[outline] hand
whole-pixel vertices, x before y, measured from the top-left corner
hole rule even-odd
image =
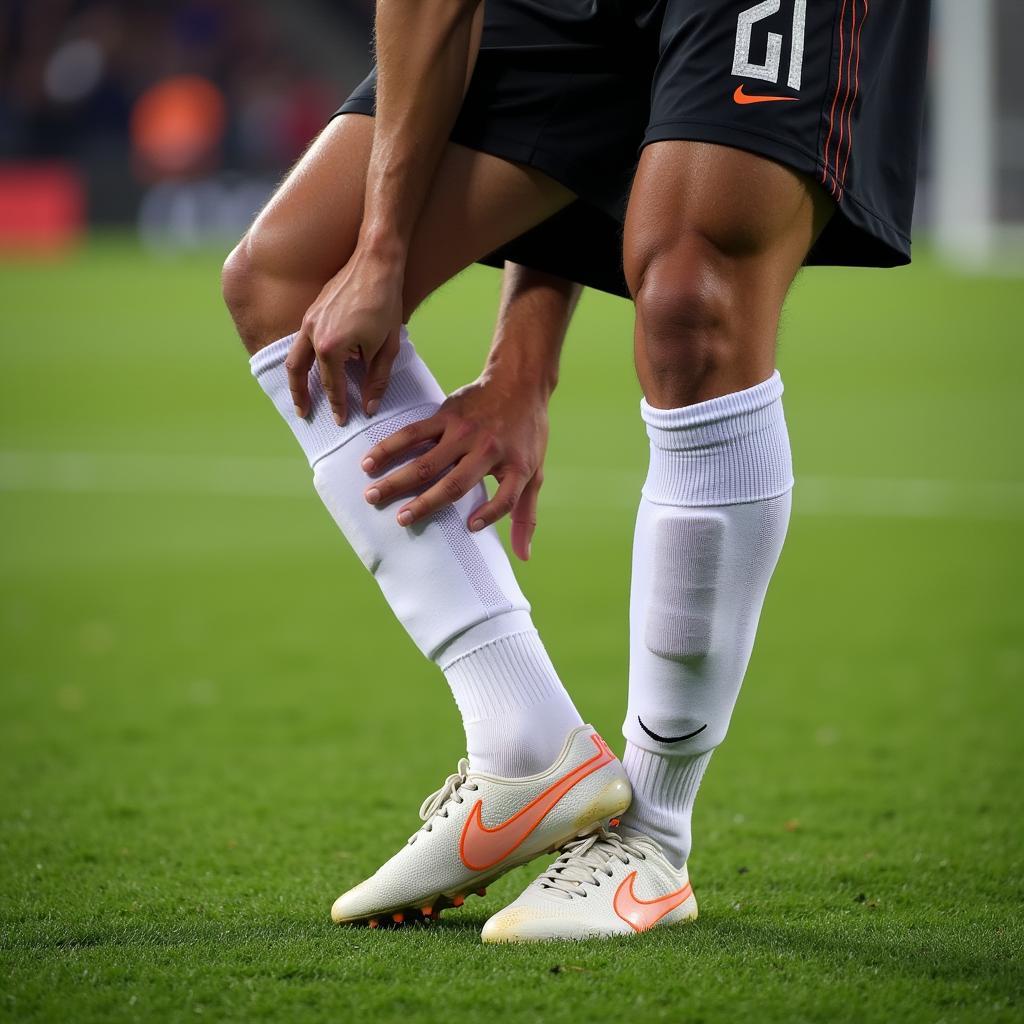
[[[396,471],[370,485],[364,494],[369,504],[382,505],[434,483],[396,513],[399,524],[407,527],[461,498],[490,474],[500,482],[495,496],[471,512],[467,524],[474,533],[510,514],[512,519],[511,540],[514,553],[525,562],[530,556],[539,492],[543,479],[542,467],[548,438],[547,395],[538,388],[498,381],[487,375],[451,395],[433,416],[410,425],[371,448],[362,464],[364,471],[374,474],[426,444],[433,445]]]
[[[325,286],[307,311],[286,359],[290,388],[297,414],[302,418],[309,414],[310,404],[308,376],[314,362],[318,362],[321,381],[337,423],[341,425],[348,419],[345,362],[361,358],[366,368],[361,394],[364,412],[373,416],[387,387],[392,365],[399,351],[399,330],[402,322],[403,262],[362,253],[358,248],[352,258]]]

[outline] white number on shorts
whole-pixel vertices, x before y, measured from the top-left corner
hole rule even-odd
[[[741,12],[738,19],[732,74],[737,77],[752,78],[778,83],[780,69],[783,39],[780,33],[768,32],[766,58],[763,64],[753,63],[750,58],[753,29],[756,24],[777,13],[781,7],[781,0],[765,0]],[[788,80],[787,85],[798,92],[801,86],[807,0],[794,0],[792,42]]]

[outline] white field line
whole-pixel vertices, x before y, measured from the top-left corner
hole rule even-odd
[[[0,493],[109,494],[174,494],[261,498],[308,498],[312,493],[309,471],[300,458],[158,454],[148,455],[107,453],[0,451]],[[797,515],[828,517],[1018,521],[1024,519],[1024,482],[800,476],[794,494],[794,510]],[[541,501],[551,507],[632,507],[636,502],[643,473],[617,469],[596,477],[581,467],[552,467]]]

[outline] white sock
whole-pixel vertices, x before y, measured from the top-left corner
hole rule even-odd
[[[634,828],[659,841],[673,865],[680,868],[688,857],[691,846],[691,827],[692,811],[699,787],[712,752],[674,757],[652,752],[627,743],[623,764],[634,791],[631,807],[622,817],[622,824],[628,830]]]
[[[494,637],[494,622],[487,622],[471,628],[451,644],[438,659],[458,705],[466,732],[469,760],[474,769],[508,778],[520,778],[547,770],[560,752],[568,732],[583,723],[562,685],[536,630],[525,613],[515,612],[506,618],[521,617],[508,627],[521,629]]]
[[[691,808],[711,751],[724,740],[750,655],[766,590],[783,545],[789,517],[792,476],[790,448],[781,399],[782,383],[778,373],[756,387],[682,409],[657,410],[642,401],[641,409],[650,440],[650,464],[635,528],[631,592],[629,705],[623,731],[628,742],[624,760],[634,789],[633,803],[622,824],[656,836],[677,865],[689,856]]]
[[[467,743],[479,761],[493,766],[526,765],[525,775],[551,765],[568,731],[581,722],[547,656],[530,619],[530,607],[517,584],[509,561],[494,528],[471,534],[465,523],[469,513],[487,498],[482,484],[456,503],[413,527],[400,527],[395,520],[395,508],[368,505],[363,495],[368,480],[360,465],[369,447],[410,423],[432,414],[444,399],[443,392],[402,331],[402,341],[389,386],[375,417],[364,416],[358,391],[362,370],[353,362],[348,374],[348,422],[336,426],[315,366],[310,376],[311,415],[302,420],[295,414],[284,363],[293,337],[284,338],[257,353],[251,360],[252,372],[298,440],[314,472],[314,485],[339,528],[376,579],[395,614],[423,653],[445,668],[458,661],[453,690],[462,709],[468,680],[479,680],[480,690],[493,696],[467,702]],[[491,729],[489,709],[500,702],[507,719],[504,733]],[[531,728],[532,709],[546,717],[543,727]],[[553,751],[551,732],[562,730]]]

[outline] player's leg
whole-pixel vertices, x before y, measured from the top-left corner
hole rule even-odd
[[[660,410],[688,406],[749,388],[769,378],[774,370],[778,324],[784,299],[812,244],[833,212],[833,204],[813,182],[783,165],[745,151],[703,142],[663,141],[644,148],[627,215],[624,247],[626,276],[636,305],[635,364],[647,403]]]
[[[304,314],[327,280],[346,263],[354,248],[361,219],[367,167],[373,134],[373,118],[349,113],[333,119],[288,176],[226,261],[222,279],[224,297],[241,337],[250,354],[297,330]],[[548,218],[571,201],[572,193],[539,171],[460,146],[450,145],[443,156],[431,195],[412,245],[406,279],[406,319],[425,296],[471,263]]]
[[[723,740],[751,650],[762,602],[789,520],[791,463],[778,374],[774,372],[775,337],[783,299],[802,262],[889,266],[908,262],[927,41],[927,0],[893,0],[880,11],[865,2],[782,0],[731,7],[718,0],[664,0],[650,119],[626,225],[625,268],[637,306],[636,363],[646,397],[642,409],[650,440],[650,464],[636,527],[631,598],[631,658],[626,761],[635,797],[621,829],[572,846],[548,873],[485,927],[484,938],[496,941],[588,934],[627,934],[690,919],[697,913],[686,870],[693,802],[711,751]]]
[[[631,602],[631,654],[626,763],[638,795],[623,824],[658,840],[675,867],[683,866],[690,850],[690,817],[697,788],[712,752],[724,739],[752,648],[763,600],[787,530],[792,480],[791,456],[775,362],[776,333],[785,296],[809,249],[833,212],[833,204],[813,182],[782,165],[745,151],[700,142],[664,141],[644,149],[627,220],[624,262],[637,307],[635,355],[645,400],[641,406],[650,441],[650,461],[635,532]]]
[[[690,853],[690,810],[708,757],[724,737],[750,655],[763,598],[786,533],[792,472],[779,375],[773,372],[776,334],[784,297],[802,262],[889,265],[909,260],[909,240],[927,44],[927,3],[896,0],[878,12],[866,3],[782,1],[753,5],[726,17],[718,0],[667,1],[650,126],[627,222],[625,264],[637,306],[636,363],[646,397],[643,412],[651,444],[649,469],[636,529],[631,607],[631,664],[626,759],[638,795],[626,822],[657,839],[677,865]],[[696,6],[705,9],[702,30],[688,31]]]
[[[410,344],[404,343],[396,381],[373,420],[354,414],[343,428],[326,424],[330,411],[317,406],[306,421],[297,417],[288,398],[283,360],[307,306],[353,251],[359,226],[374,121],[358,114],[335,118],[287,178],[228,259],[224,273],[224,295],[246,347],[255,354],[254,371],[301,442],[313,469],[315,485],[341,529],[376,576],[393,609],[425,654],[444,668],[463,713],[474,767],[507,775],[528,775],[550,765],[569,730],[581,723],[529,621],[529,611],[496,535],[471,535],[463,523],[479,493],[463,497],[459,509],[415,534],[396,526],[392,512],[367,505],[361,459],[373,442],[437,406],[444,396]],[[543,219],[571,198],[564,189],[539,173],[454,145],[446,153],[411,250],[407,286],[410,307],[473,260]]]
[[[698,913],[686,870],[693,802],[708,760],[725,735],[750,653],[760,610],[787,529],[792,473],[778,374],[774,372],[775,337],[783,299],[808,249],[831,213],[830,204],[809,181],[775,163],[737,150],[691,142],[662,142],[644,149],[625,226],[625,270],[636,304],[635,356],[645,396],[642,409],[650,440],[650,462],[635,530],[630,619],[630,675],[624,763],[633,789],[633,801],[616,832],[599,832],[568,847],[562,857],[509,908],[487,922],[483,939],[494,942],[629,933],[692,919]]]
[[[470,512],[486,498],[481,486],[426,522],[408,529],[398,526],[392,511],[367,504],[361,462],[368,448],[404,425],[432,414],[445,396],[406,337],[377,415],[367,419],[356,400],[344,426],[335,424],[313,369],[310,416],[302,420],[292,407],[284,361],[306,306],[351,254],[358,229],[372,120],[356,115],[339,118],[299,164],[226,263],[225,296],[252,357],[253,372],[302,446],[313,470],[315,487],[340,529],[376,579],[395,614],[423,652],[443,670],[462,713],[470,758],[422,813],[427,823],[416,838],[369,879],[335,902],[335,920],[376,920],[383,915],[429,914],[598,819],[619,812],[629,799],[621,766],[580,717],[550,662],[495,530],[471,533],[465,525]],[[572,197],[565,189],[537,173],[460,147],[449,147],[414,240],[407,279],[408,308],[461,268],[553,213]],[[469,819],[468,791],[509,817],[547,800],[546,811],[525,831],[492,836]],[[570,799],[561,799],[566,778],[579,782]],[[352,368],[349,389],[357,387],[359,370]]]

